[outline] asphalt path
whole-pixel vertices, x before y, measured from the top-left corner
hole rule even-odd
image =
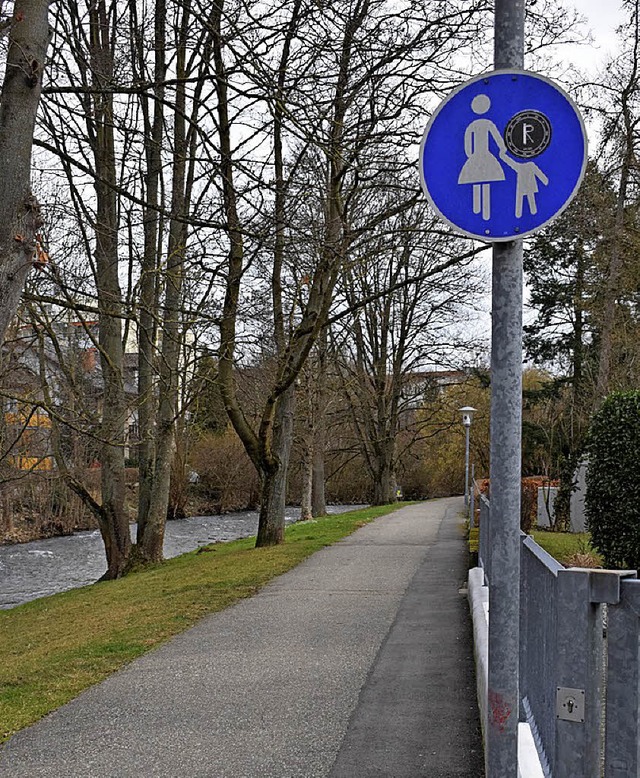
[[[475,693],[470,620],[464,594],[467,561],[460,517],[462,499],[450,498],[407,507],[363,527],[348,538],[315,554],[295,569],[273,581],[258,594],[206,619],[160,648],[144,656],[31,727],[16,734],[0,751],[0,775],[15,778],[288,778],[482,778],[483,762]]]

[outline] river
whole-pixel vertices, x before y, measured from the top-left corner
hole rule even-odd
[[[96,581],[106,570],[104,547],[98,530],[20,544],[0,546],[0,609],[12,608],[22,603],[72,588],[84,586]],[[211,516],[202,516],[167,522],[164,545],[164,554],[167,559],[214,542],[226,541],[256,535],[259,515],[255,512],[240,512]],[[287,507],[285,519],[288,524],[299,519],[299,509]],[[363,506],[328,506],[328,513],[339,513]],[[135,536],[135,525],[132,525],[132,536]]]

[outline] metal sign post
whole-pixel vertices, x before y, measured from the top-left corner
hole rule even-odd
[[[493,251],[491,381],[490,509],[491,513],[489,543],[491,557],[489,598],[487,776],[494,778],[517,778],[517,730],[519,710],[518,680],[519,658],[520,526],[522,392],[522,328],[523,248],[521,240],[513,243],[495,245]]]
[[[522,240],[493,245],[492,298],[490,464],[490,542],[491,567],[488,651],[488,698],[486,772],[492,778],[518,778],[517,756],[519,707],[520,512],[521,472],[523,247]],[[494,68],[522,68],[524,64],[524,0],[495,0]]]
[[[586,131],[577,107],[561,88],[542,76],[524,71],[524,0],[495,0],[494,71],[477,76],[453,91],[434,112],[424,133],[420,154],[421,184],[432,207],[442,219],[463,235],[493,244],[491,381],[490,511],[488,722],[486,764],[488,778],[517,778],[517,758],[519,642],[521,445],[522,403],[522,340],[523,246],[521,238],[537,232],[556,217],[574,197],[583,178],[587,159]]]

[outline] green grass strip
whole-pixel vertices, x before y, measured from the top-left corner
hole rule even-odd
[[[479,548],[479,529],[476,527],[468,529],[468,536],[469,550],[471,553],[478,552]]]
[[[539,545],[559,562],[566,566],[602,566],[603,562],[601,556],[592,548],[590,533],[571,533],[542,530],[534,530],[531,534],[533,538]],[[469,552],[478,552],[479,536],[478,527],[468,530]]]
[[[36,600],[0,613],[0,742],[77,696],[81,691],[105,678],[132,660],[188,628],[204,617],[255,593],[271,579],[291,569],[316,551],[341,539],[363,525],[408,503],[368,508],[292,525],[286,529],[286,542],[276,547],[254,549],[255,538],[212,545],[131,574],[119,580],[99,583]]]
[[[541,530],[536,530],[531,533],[535,541],[552,556],[562,564],[569,565],[597,564],[602,565],[602,559],[591,545],[591,537],[589,532],[579,533],[556,532]],[[583,556],[583,560],[577,559]]]

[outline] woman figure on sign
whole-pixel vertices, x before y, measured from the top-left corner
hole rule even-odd
[[[506,147],[502,137],[495,125],[490,119],[478,118],[471,122],[465,131],[464,142],[464,148],[467,159],[458,177],[458,184],[473,184],[473,212],[477,214],[481,213],[484,220],[489,220],[491,215],[490,186],[492,182],[505,180],[505,173],[499,160],[490,149],[489,142],[490,136],[494,141],[500,154],[506,153]],[[488,111],[491,105],[491,101],[487,95],[479,94],[472,100],[471,107],[474,112],[480,116]]]

